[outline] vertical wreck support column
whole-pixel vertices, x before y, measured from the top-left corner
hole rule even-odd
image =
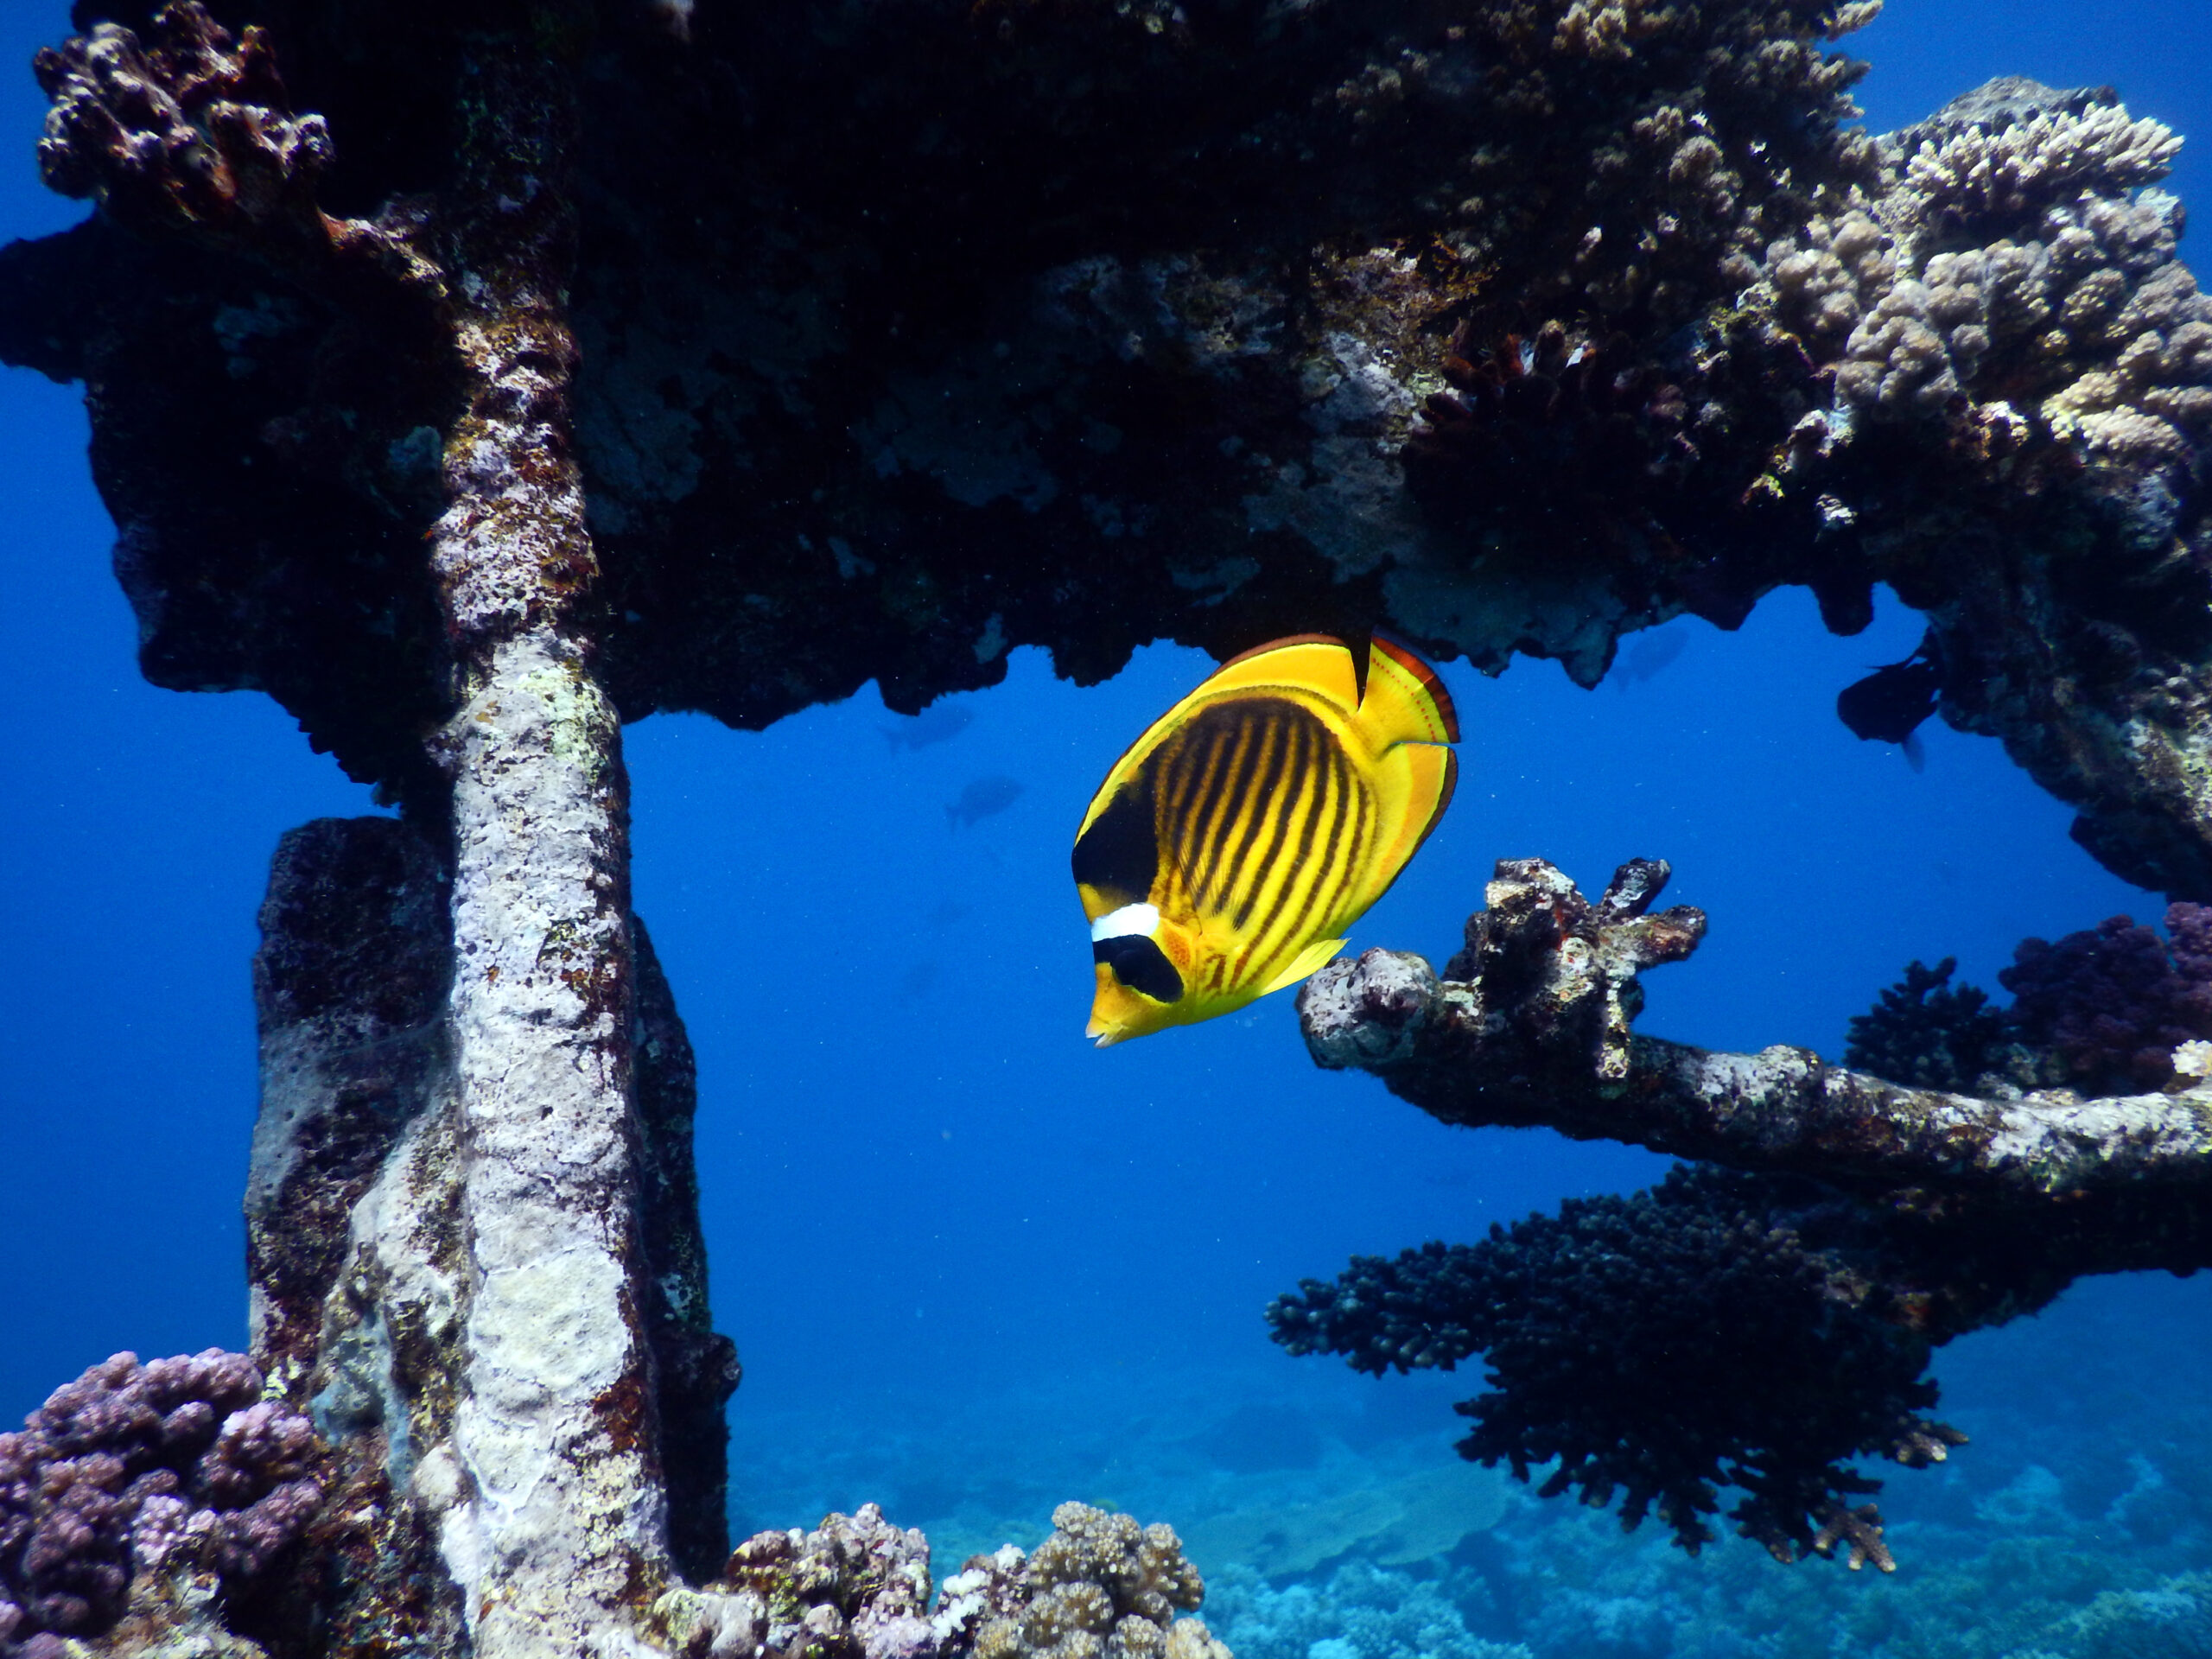
[[[576,230],[567,187],[576,115],[567,74],[512,37],[480,41],[466,75],[467,125],[445,251],[470,403],[450,435],[443,463],[452,505],[436,526],[433,555],[463,695],[442,747],[454,781],[453,984],[449,1012],[464,1153],[463,1209],[471,1280],[454,1437],[460,1488],[442,1523],[441,1547],[463,1592],[476,1652],[490,1659],[632,1647],[638,1615],[667,1580],[664,1489],[655,1447],[650,1355],[643,1326],[631,1043],[634,972],[629,937],[626,799],[617,715],[594,676],[579,610],[597,574],[570,436],[569,395],[576,351],[564,310]]]

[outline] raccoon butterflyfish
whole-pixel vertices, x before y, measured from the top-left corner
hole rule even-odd
[[[1156,721],[1116,762],[1089,806],[1073,849],[1072,869],[1091,932],[1096,992],[1087,1033],[1101,1046],[1224,1014],[1306,978],[1343,947],[1343,931],[1385,893],[1440,818],[1453,793],[1459,733],[1453,705],[1433,670],[1407,649],[1378,637],[1372,642],[1363,691],[1351,648],[1334,637],[1304,635],[1277,640],[1231,659]]]

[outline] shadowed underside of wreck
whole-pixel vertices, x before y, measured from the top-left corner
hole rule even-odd
[[[1533,653],[1594,684],[1624,634],[1688,612],[1733,627],[1777,584],[1809,585],[1833,629],[1864,627],[1879,582],[1928,616],[1924,662],[1947,720],[2001,738],[2113,870],[2180,897],[2212,899],[2207,761],[2212,558],[2199,461],[2212,425],[2212,308],[2177,256],[2180,206],[2157,189],[2177,142],[2100,91],[1999,81],[1880,140],[1851,125],[1856,66],[1832,48],[1874,7],[1782,0],[1256,3],[1256,0],[900,0],[754,12],[639,3],[321,7],[276,0],[251,10],[78,7],[79,37],[41,57],[48,182],[99,207],[79,229],[0,251],[0,359],[86,385],[95,471],[156,684],[266,690],[348,769],[405,807],[404,824],[313,826],[286,841],[263,918],[264,1108],[250,1192],[257,1361],[336,1447],[310,1573],[279,1595],[206,1557],[132,1585],[117,1646],[178,1629],[288,1654],[404,1639],[440,1651],[580,1653],[636,1643],[740,1655],[792,1640],[783,1557],[721,1563],[719,1412],[736,1366],[709,1325],[689,1153],[689,1049],[629,901],[621,721],[683,708],[752,728],[878,679],[894,709],[996,681],[1022,645],[1089,683],[1160,638],[1227,655],[1281,632],[1382,629],[1491,671]],[[1715,1131],[1743,1092],[1695,1057],[1630,1047],[1620,991],[1662,941],[1534,1045],[1556,1087],[1508,1117],[1644,1140],[1622,1100],[1675,1114],[1660,1141],[1757,1167]],[[1430,974],[1363,979],[1334,1056],[1465,1122],[1499,1065]],[[1823,1099],[1865,1129],[1839,1162],[1823,1130],[1788,1166],[1862,1194],[1960,1187],[2010,1228],[2066,1193],[1885,1129],[1898,1103],[1840,1077]],[[882,1574],[806,1627],[820,1653],[959,1656],[1039,1589],[999,1583],[964,1613],[881,1601]],[[2195,1214],[2202,1125],[2184,1104],[2066,1131],[2092,1172],[2165,1124],[2164,1179]],[[1758,1517],[1778,1554],[1879,1540],[1811,1476]],[[2044,1274],[2196,1261],[2202,1236],[2136,1211]],[[1944,1099],[1985,1141],[2044,1133]],[[1513,947],[1557,955],[1580,936],[1554,917]],[[1777,1060],[1758,1085],[1799,1103],[1804,1081]],[[1988,1295],[1955,1328],[2018,1310]]]

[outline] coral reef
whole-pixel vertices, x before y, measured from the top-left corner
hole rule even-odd
[[[136,1580],[201,1570],[233,1586],[267,1573],[301,1538],[325,1498],[325,1449],[307,1417],[263,1395],[263,1375],[247,1356],[213,1350],[141,1363],[134,1354],[117,1354],[54,1392],[17,1432],[0,1435],[0,1640],[29,1652],[41,1637],[96,1637],[123,1616]]]
[[[1964,1438],[1919,1414],[1934,1402],[1926,1338],[1897,1321],[1865,1273],[1863,1227],[1833,1192],[1722,1172],[1677,1170],[1660,1188],[1630,1198],[1568,1201],[1557,1215],[1494,1228],[1485,1243],[1407,1251],[1394,1261],[1361,1257],[1332,1285],[1309,1281],[1268,1309],[1275,1340],[1293,1353],[1336,1352],[1361,1371],[1446,1368],[1482,1352],[1492,1389],[1458,1407],[1474,1424],[1460,1453],[1528,1480],[1535,1465],[1555,1464],[1538,1491],[1546,1497],[1574,1490],[1593,1507],[1618,1499],[1622,1522],[1632,1529],[1654,1512],[1692,1554],[1714,1536],[1704,1518],[1719,1511],[1720,1488],[1743,1491],[1730,1516],[1785,1561],[1847,1540],[1852,1565],[1894,1566],[1871,1510],[1853,1509],[1853,1499],[1879,1486],[1846,1466],[1863,1452],[1920,1466]]]
[[[1464,1612],[1437,1583],[1359,1560],[1344,1563],[1321,1583],[1296,1582],[1277,1589],[1250,1571],[1220,1575],[1211,1595],[1217,1624],[1243,1659],[1409,1659],[1417,1654],[1436,1659],[1529,1659],[1529,1649],[1520,1644],[1491,1641],[1470,1632]]]
[[[1909,963],[1900,982],[1883,990],[1875,1008],[1851,1019],[1843,1059],[1847,1066],[1916,1087],[1948,1092],[1983,1092],[1977,1080],[2002,1063],[2009,1033],[2005,1019],[1987,1006],[1987,994],[1974,986],[1950,986],[1956,958],[1945,957],[1932,969],[1916,960]]]
[[[2171,943],[2126,916],[2110,918],[2094,930],[2071,933],[2053,943],[2033,938],[2017,946],[2013,965],[1999,971],[1999,981],[2015,997],[2006,1016],[2024,1040],[2056,1053],[2068,1082],[2094,1093],[2114,1093],[2161,1088],[2177,1077],[2177,1051],[2186,1044],[2212,1038],[2212,907],[2183,902],[2171,905],[2164,916]]]
[[[2190,1253],[2201,1230],[2190,1207],[2206,1179],[2212,1146],[2212,1102],[2196,1093],[2083,1100],[2069,1090],[1982,1097],[1913,1089],[1828,1065],[1809,1051],[1777,1045],[1753,1055],[1718,1054],[1634,1033],[1628,1023],[1643,1000],[1636,978],[1643,967],[1688,957],[1704,930],[1703,914],[1687,906],[1647,915],[1669,874],[1663,861],[1637,860],[1621,868],[1597,905],[1543,860],[1503,860],[1442,980],[1421,957],[1377,949],[1326,965],[1300,988],[1297,1006],[1309,1051],[1319,1066],[1374,1071],[1396,1094],[1449,1124],[1548,1125],[1574,1137],[1612,1139],[1684,1157],[1884,1189],[1931,1184],[1960,1200],[2048,1211],[2098,1194],[2123,1211],[2139,1203],[2171,1207],[2185,1224],[2167,1241],[2139,1215],[2115,1249]]]
[[[878,677],[895,708],[996,679],[1013,646],[1047,645],[1065,673],[1094,679],[1160,636],[1230,652],[1279,632],[1376,624],[1493,670],[1535,652],[1594,683],[1622,634],[1690,610],[1731,626],[1777,582],[1811,584],[1834,627],[1862,626],[1878,580],[1927,609],[1942,643],[1952,721],[2004,735],[2117,869],[2185,895],[2212,896],[2189,766],[2203,727],[2190,598],[2205,585],[2190,454],[2208,432],[2204,302],[2174,254],[2172,204],[2152,189],[2174,141],[2099,96],[2001,82],[1879,143],[1852,125],[1857,65],[1832,48],[1872,7],[1758,0],[1686,7],[1554,0],[1338,9],[1010,3],[809,16],[768,43],[733,21],[689,16],[682,42],[643,15],[579,43],[567,206],[576,213],[575,438],[598,575],[597,658],[623,715],[691,707],[752,726]],[[429,297],[454,292],[447,221],[500,195],[469,176],[464,44],[423,19],[404,47],[350,15],[275,0],[237,39],[181,6],[141,42],[109,23],[41,60],[57,104],[47,163],[56,182],[103,202],[93,226],[0,257],[0,354],[102,385],[100,461],[155,677],[170,685],[269,687],[353,771],[435,812],[444,789],[419,735],[456,704],[434,591],[415,555],[469,388],[453,378]],[[2107,559],[2131,573],[2124,602],[2064,575]],[[2054,650],[2076,692],[2062,704],[2037,691]]]
[[[709,1591],[742,1613],[722,1612],[710,1636],[700,1626],[693,1643],[711,1640],[713,1652],[774,1653],[798,1659],[1230,1659],[1228,1650],[1193,1617],[1205,1592],[1172,1528],[1069,1502],[1053,1510],[1054,1530],[1028,1555],[1013,1544],[971,1559],[946,1581],[931,1611],[929,1544],[920,1531],[891,1526],[875,1504],[864,1505],[854,1515],[832,1514],[812,1531],[764,1532],[740,1545]]]
[[[1024,1561],[1010,1548],[974,1561],[946,1586],[946,1597],[974,1623],[970,1651],[979,1659],[1230,1659],[1228,1651],[1192,1614],[1205,1599],[1205,1586],[1173,1529],[1159,1522],[1141,1528],[1132,1516],[1069,1502],[1053,1510],[1054,1530]]]
[[[1384,0],[1378,6],[804,4],[775,31],[710,9],[383,13],[276,0],[235,35],[189,3],[124,19],[80,8],[84,36],[41,56],[48,178],[99,207],[77,231],[0,251],[0,359],[95,386],[93,457],[150,679],[178,688],[266,690],[349,769],[404,807],[421,846],[357,844],[310,905],[274,913],[304,939],[348,908],[402,948],[403,981],[320,1001],[271,957],[268,1082],[252,1189],[261,1338],[276,1387],[331,1427],[347,1531],[270,1618],[508,1658],[550,1627],[606,1649],[677,1624],[734,1652],[752,1639],[748,1594],[683,1591],[715,1558],[716,1411],[735,1364],[705,1323],[681,1034],[630,911],[620,721],[680,707],[755,726],[876,678],[895,709],[999,678],[1013,646],[1048,645],[1063,673],[1096,679],[1161,636],[1230,652],[1279,632],[1381,624],[1492,671],[1537,652],[1594,684],[1623,633],[1688,610],[1732,626],[1777,582],[1809,583],[1834,628],[1862,626],[1878,579],[1928,613],[1947,719],[2004,737],[2113,868],[2178,895],[2212,898],[2209,544],[2194,462],[2212,424],[2212,315],[2176,252],[2178,206],[2154,189],[2171,137],[2098,96],[1999,85],[1880,144],[1850,126],[1856,65],[1828,48],[1874,8],[1805,0]],[[1945,1329],[2033,1303],[2082,1263],[2195,1262],[2202,1226],[2160,1207],[2198,1189],[2210,1128],[2199,1098],[1973,1100],[1878,1084],[1794,1051],[1713,1057],[1632,1038],[1638,971],[1689,953],[1702,918],[1648,910],[1664,866],[1631,866],[1597,906],[1535,864],[1514,873],[1452,979],[1382,953],[1314,980],[1302,1002],[1317,1055],[1370,1067],[1450,1121],[1549,1122],[1731,1160],[2018,1208],[2082,1194],[2063,1228],[2005,1235],[2012,1268],[1923,1274]],[[1004,1613],[1014,1647],[1204,1643],[1067,1580]],[[1820,1521],[1866,1554],[1870,1522]]]
[[[1477,1422],[1462,1452],[1527,1477],[1536,1464],[1560,1459],[1542,1490],[1603,1504],[1619,1491],[1629,1523],[1656,1512],[1688,1548],[1706,1542],[1720,1484],[1745,1489],[1733,1518],[1781,1559],[1842,1550],[1853,1565],[1892,1566],[1878,1511],[1848,1500],[1872,1488],[1847,1461],[1873,1452],[1913,1465],[1942,1459],[1949,1434],[1916,1414],[1935,1397],[1920,1374],[1930,1344],[2043,1306],[2076,1276],[2126,1267],[2191,1270],[2212,1262],[2202,1195],[2212,1162],[2212,1100],[2201,1091],[2084,1102],[2070,1090],[1972,1096],[1881,1082],[1781,1046],[1754,1055],[1712,1054],[1631,1033],[1640,968],[1688,956],[1704,926],[1698,912],[1647,913],[1668,875],[1662,861],[1632,861],[1594,906],[1542,861],[1504,861],[1443,981],[1420,957],[1376,950],[1323,969],[1299,995],[1301,1025],[1318,1065],[1374,1071],[1395,1092],[1450,1124],[1547,1124],[1736,1166],[1681,1175],[1637,1198],[1578,1202],[1474,1246],[1431,1244],[1392,1261],[1363,1257],[1333,1286],[1311,1281],[1269,1310],[1278,1341],[1297,1352],[1338,1351],[1359,1369],[1442,1367],[1484,1353],[1494,1390],[1459,1408]],[[1980,1005],[1925,1001],[1948,976],[1916,967],[1876,1034],[1907,1066],[1932,1065],[1928,1039],[1987,1033]]]

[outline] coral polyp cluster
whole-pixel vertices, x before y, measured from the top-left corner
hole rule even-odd
[[[197,1569],[235,1584],[265,1573],[301,1535],[323,1502],[325,1448],[307,1417],[263,1396],[263,1375],[247,1356],[213,1350],[141,1363],[134,1354],[117,1354],[54,1392],[17,1432],[0,1435],[0,1650],[29,1649],[41,1637],[88,1637],[107,1630],[123,1612],[135,1576]]]

